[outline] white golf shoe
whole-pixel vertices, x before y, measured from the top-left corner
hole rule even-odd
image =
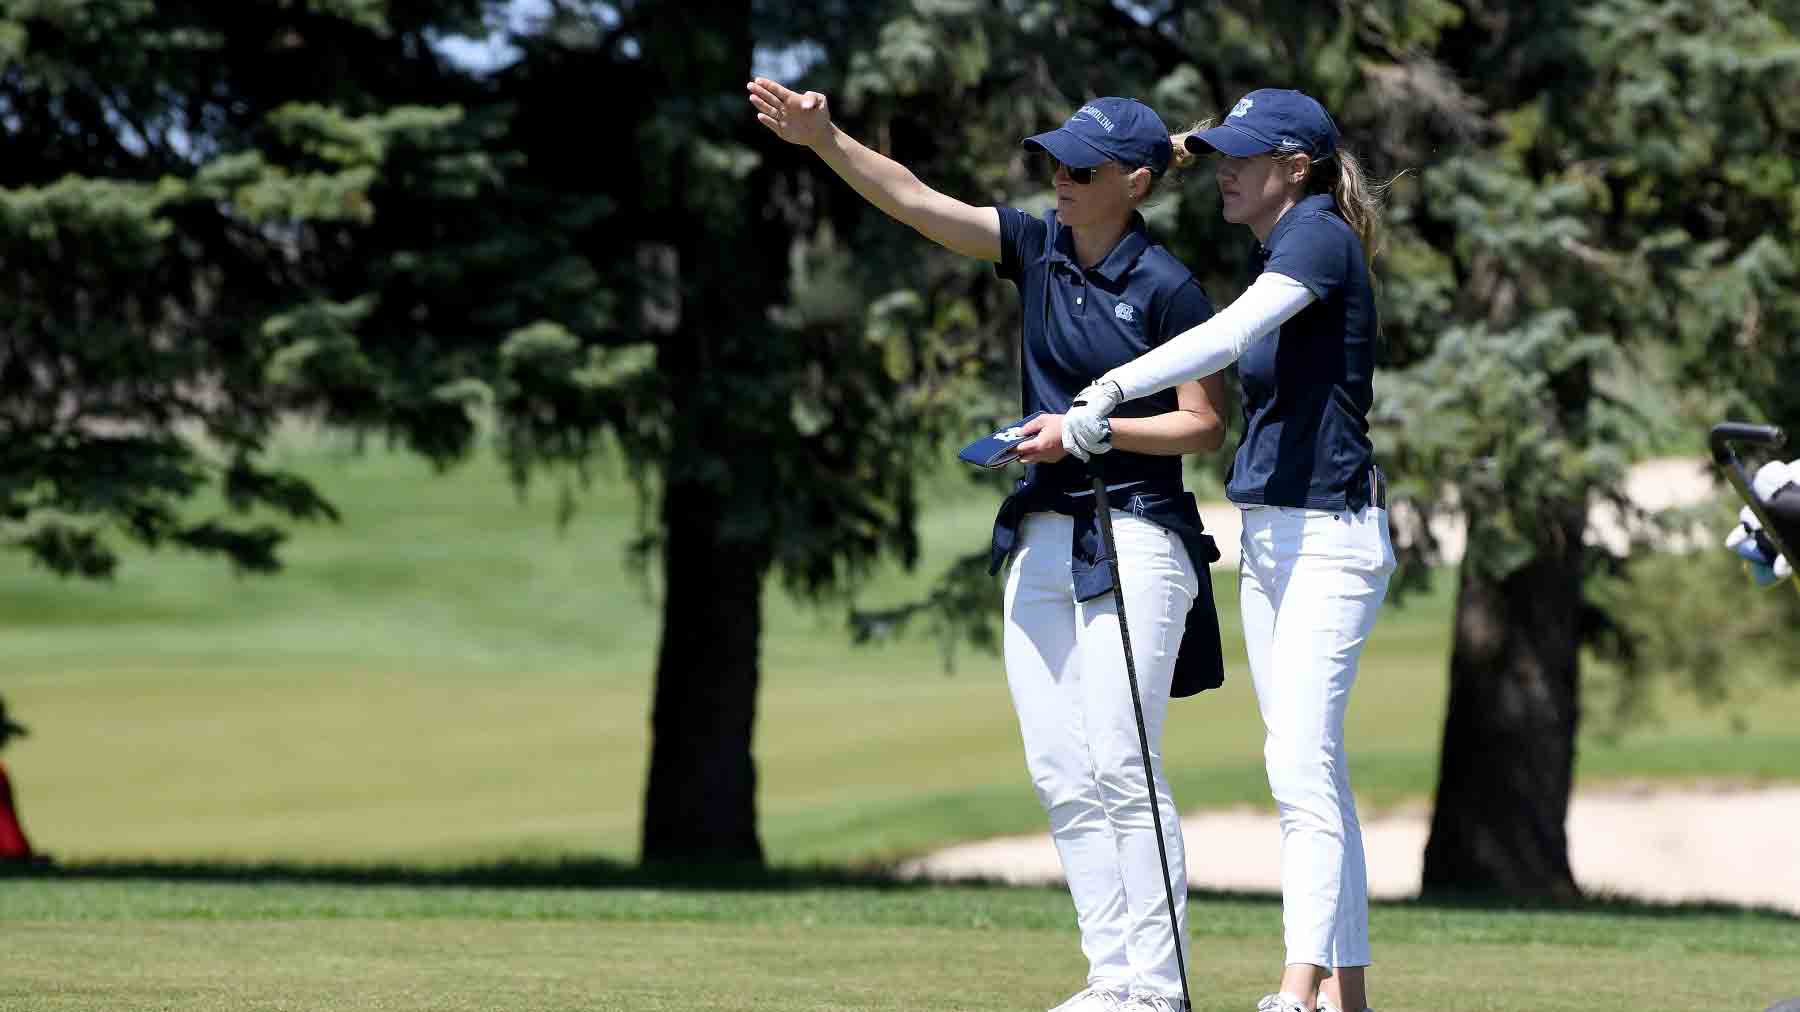
[[[1121,1007],[1121,1012],[1188,1012],[1183,1000],[1162,995],[1140,992],[1130,996]]]
[[[1125,1003],[1123,998],[1116,992],[1097,986],[1089,986],[1076,993],[1062,1003],[1047,1012],[1120,1012]]]
[[[1310,1012],[1303,1002],[1285,993],[1276,993],[1264,996],[1258,1003],[1256,1007],[1257,1012]]]

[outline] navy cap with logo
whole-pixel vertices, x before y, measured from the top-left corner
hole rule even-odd
[[[1165,172],[1172,158],[1172,147],[1167,129],[1160,117],[1146,105],[1133,99],[1107,97],[1092,100],[1076,111],[1062,127],[1026,138],[1022,143],[1028,149],[1045,151],[1070,168],[1090,168],[1115,160],[1130,169],[1147,166],[1156,177]]]
[[[1259,89],[1241,98],[1221,125],[1189,135],[1185,143],[1190,152],[1203,153],[1209,148],[1234,157],[1249,157],[1274,151],[1307,153],[1316,160],[1325,160],[1335,153],[1339,136],[1336,126],[1322,105],[1314,99],[1298,91],[1277,89]]]

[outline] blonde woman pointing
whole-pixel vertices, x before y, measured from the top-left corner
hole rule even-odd
[[[1009,562],[1004,601],[1004,656],[1029,772],[1046,812],[1072,896],[1089,968],[1085,984],[1057,1008],[1061,1012],[1170,1012],[1183,1006],[1185,860],[1178,820],[1158,756],[1169,700],[1220,682],[1218,624],[1205,567],[1219,556],[1181,482],[1180,454],[1217,449],[1223,441],[1221,379],[1194,376],[1145,397],[1120,400],[1096,426],[1108,452],[1104,462],[1151,758],[1146,771],[1128,686],[1111,571],[1102,558],[1087,462],[1094,452],[1069,443],[1062,420],[1074,394],[1091,380],[1210,318],[1213,307],[1189,271],[1150,235],[1137,208],[1154,192],[1174,153],[1164,124],[1149,108],[1128,98],[1101,98],[1084,104],[1060,127],[1022,142],[1052,159],[1056,209],[1036,217],[1008,207],[975,207],[931,189],[900,164],[855,142],[831,123],[825,96],[758,78],[747,87],[760,121],[784,140],[809,147],[872,205],[952,251],[996,263],[999,275],[1017,285],[1022,301],[1021,390],[1030,438],[1019,446],[1026,474],[1000,508],[990,553],[995,567]],[[1162,832],[1176,911],[1172,925],[1152,811],[1153,803],[1170,813]]]

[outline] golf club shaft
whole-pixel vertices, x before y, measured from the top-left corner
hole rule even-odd
[[[1171,880],[1156,787],[1156,774],[1152,760],[1127,623],[1125,602],[1107,489],[1103,477],[1095,474],[1093,481],[1097,513],[1105,551],[1111,571],[1112,583],[1128,681],[1136,720],[1168,911],[1185,1007],[1191,1010],[1181,932]]]

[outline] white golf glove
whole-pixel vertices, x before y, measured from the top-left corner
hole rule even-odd
[[[1079,391],[1063,421],[1062,440],[1065,451],[1083,461],[1088,461],[1092,455],[1107,453],[1112,447],[1112,432],[1109,417],[1123,399],[1119,384],[1103,379]]]
[[[1747,561],[1756,585],[1766,586],[1789,579],[1794,573],[1789,559],[1773,551],[1767,538],[1757,538],[1762,528],[1751,508],[1746,506],[1740,510],[1739,523],[1725,538],[1726,547]],[[1800,459],[1792,462],[1770,461],[1758,470],[1752,482],[1752,492],[1766,504],[1775,494],[1800,479]]]

